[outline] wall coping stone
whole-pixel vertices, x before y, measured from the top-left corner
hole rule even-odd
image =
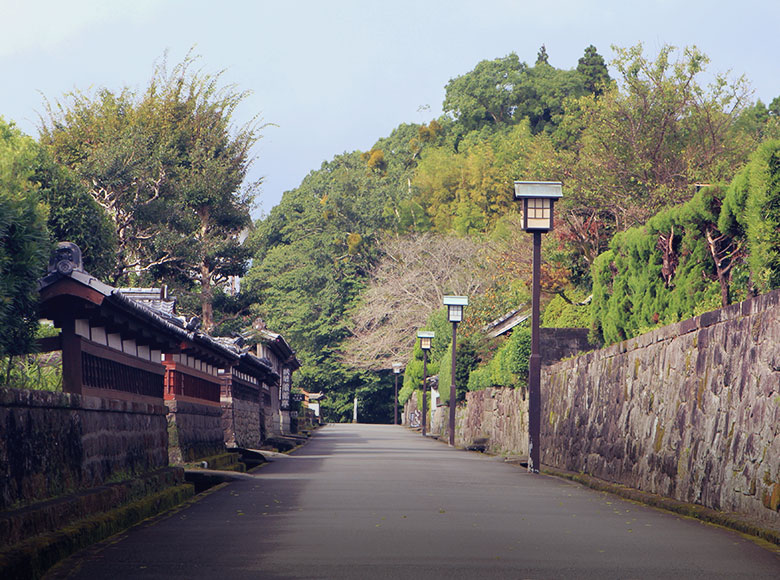
[[[78,410],[112,412],[123,413],[161,415],[167,414],[168,410],[165,405],[142,402],[58,392],[27,389],[21,389],[2,387],[0,391],[0,407],[24,407],[47,408],[58,408]]]

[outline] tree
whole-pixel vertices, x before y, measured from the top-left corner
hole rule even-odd
[[[708,91],[696,83],[709,59],[694,47],[684,49],[680,60],[672,61],[674,47],[664,46],[655,60],[648,60],[643,54],[641,44],[629,49],[614,48],[617,55],[612,65],[620,72],[619,83],[597,98],[593,95],[583,97],[576,103],[570,104],[566,122],[578,137],[574,156],[565,164],[567,187],[572,193],[567,204],[580,210],[597,210],[601,220],[608,215],[614,232],[642,222],[665,206],[681,202],[693,196],[693,183],[711,183],[730,179],[735,168],[745,160],[752,142],[735,133],[735,123],[746,102],[747,88],[743,78],[732,82],[720,75]]]
[[[281,330],[296,350],[304,366],[296,375],[296,384],[307,390],[352,393],[365,381],[360,373],[343,366],[338,357],[339,344],[348,334],[348,313],[357,300],[376,257],[375,240],[379,229],[389,222],[386,191],[388,177],[380,175],[368,167],[360,152],[338,156],[307,176],[298,188],[285,193],[281,201],[256,227],[250,242],[255,249],[253,265],[242,284],[256,301],[255,312],[265,320],[269,328]],[[342,413],[349,397],[339,395],[338,414]],[[394,170],[392,161],[386,173]]]
[[[607,67],[604,58],[597,51],[596,46],[590,45],[585,49],[583,57],[578,60],[577,71],[583,78],[586,91],[597,96],[603,93],[609,85],[611,81]]]
[[[431,147],[423,153],[412,182],[415,192],[414,200],[423,207],[431,218],[435,230],[443,234],[455,230],[462,234],[489,231],[500,217],[514,210],[513,181],[520,176],[529,179],[542,179],[557,172],[556,157],[551,141],[544,136],[532,136],[527,120],[490,133],[472,132],[461,141],[458,151],[454,152],[448,147]]]
[[[43,147],[38,147],[38,157],[33,178],[39,187],[39,196],[48,209],[47,227],[52,245],[62,241],[74,242],[81,249],[84,268],[99,279],[105,279],[109,277],[115,265],[116,248],[116,238],[113,224],[100,205],[91,197],[87,188],[74,176],[72,171],[55,163],[48,152]]]
[[[502,58],[482,61],[470,72],[449,81],[445,88],[446,94],[442,109],[467,131],[518,123],[527,117],[533,134],[543,132],[552,133],[561,122],[565,109],[564,104],[567,99],[575,98],[603,89],[599,83],[604,75],[609,79],[605,66],[601,69],[598,62],[600,58],[594,47],[591,52],[586,51],[587,63],[575,70],[565,70],[554,68],[549,64],[546,49],[543,45],[539,52],[535,66],[530,68],[513,53]]]
[[[94,96],[76,91],[67,95],[68,104],[47,104],[48,117],[41,125],[41,143],[49,150],[55,161],[73,170],[94,199],[111,218],[116,234],[117,255],[109,279],[115,286],[131,272],[139,273],[148,269],[154,261],[147,250],[147,243],[164,228],[165,216],[169,213],[161,201],[172,196],[165,166],[167,149],[155,134],[156,124],[150,119],[142,121],[135,95],[127,89],[118,94],[102,88]]]
[[[251,148],[259,136],[255,122],[235,129],[231,124],[232,116],[246,95],[232,86],[220,87],[220,73],[212,75],[192,70],[197,58],[189,56],[169,72],[163,62],[155,71],[146,91],[140,96],[126,88],[118,94],[102,88],[94,95],[77,92],[66,95],[68,103],[47,106],[48,117],[42,124],[41,139],[59,162],[68,165],[90,189],[91,196],[111,215],[117,235],[117,264],[110,278],[115,285],[140,280],[167,281],[174,289],[197,296],[205,330],[211,330],[215,323],[213,312],[214,287],[225,283],[228,277],[245,273],[249,255],[242,247],[242,234],[251,226],[250,209],[258,182],[243,185],[251,160]]]
[[[473,71],[449,81],[445,88],[444,112],[454,116],[463,127],[470,129],[478,128],[486,123],[500,124],[511,122],[518,103],[524,97],[520,93],[522,89],[523,76],[527,69],[527,65],[521,62],[515,53],[511,53],[505,57],[490,61],[484,60],[477,64]]]
[[[415,330],[422,327],[433,312],[441,308],[443,295],[450,294],[472,296],[479,294],[483,286],[479,263],[475,259],[479,251],[477,244],[466,238],[428,234],[414,234],[405,236],[388,236],[379,244],[383,256],[371,274],[371,283],[353,314],[350,329],[351,336],[343,345],[343,361],[352,368],[389,369],[392,362],[400,360],[416,340]]]
[[[36,146],[32,139],[23,135],[16,127],[0,118],[0,356],[12,356],[31,352],[37,324],[37,280],[43,275],[50,248],[46,224],[46,212],[38,197],[38,186],[35,180],[37,153]],[[4,383],[8,374],[0,378]],[[10,373],[10,362],[6,367]]]
[[[546,50],[546,46],[543,44],[540,48],[538,52],[537,57],[535,64],[536,66],[541,65],[549,65],[548,59],[548,55]]]

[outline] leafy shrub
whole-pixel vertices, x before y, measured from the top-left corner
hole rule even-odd
[[[510,336],[497,350],[493,358],[486,364],[472,371],[469,376],[468,383],[469,390],[478,390],[491,387],[515,387],[527,384],[528,364],[531,352],[531,330],[526,327],[516,327]]]
[[[582,305],[567,302],[561,295],[555,295],[545,307],[541,317],[541,326],[553,328],[585,328],[589,327],[591,322],[590,307],[590,303]],[[571,301],[578,302],[584,301],[587,297],[581,290],[571,289],[567,289],[566,294]]]
[[[5,124],[0,117],[0,355],[16,355],[30,352],[37,325],[37,280],[44,271],[49,248],[45,209],[39,201],[37,187],[33,179],[37,147],[31,139],[22,135],[13,125]]]
[[[761,145],[751,157],[750,162],[734,179],[726,194],[718,224],[719,229],[733,236],[746,238],[749,255],[748,260],[752,281],[761,293],[780,287],[780,140],[770,140]]]

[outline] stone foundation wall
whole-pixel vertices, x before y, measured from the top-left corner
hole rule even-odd
[[[203,404],[189,401],[177,400],[164,401],[168,410],[167,423],[169,442],[168,453],[171,464],[180,464],[195,461],[225,452],[224,434],[222,426],[222,410],[220,406]]]
[[[543,368],[542,463],[568,470],[579,471],[646,491],[717,509],[748,514],[779,525],[778,508],[780,501],[780,290],[769,294],[660,329],[613,346]]]
[[[543,365],[549,365],[568,357],[575,356],[582,352],[593,350],[598,347],[590,343],[588,338],[589,334],[589,329],[585,328],[540,328],[540,349]]]
[[[631,340],[542,368],[542,463],[565,470],[581,472],[641,490],[716,509],[748,515],[780,529],[780,290],[769,294],[660,329]],[[493,454],[527,455],[527,403],[525,389],[490,389],[468,393],[466,403],[456,410],[456,446],[467,447],[479,441]],[[440,407],[434,414],[431,432],[447,438],[448,407]],[[418,404],[414,395],[404,407],[404,425]],[[587,346],[579,335],[575,342]]]
[[[168,441],[165,406],[34,390],[0,389],[0,506],[2,510],[101,485],[107,482],[127,479],[168,466]]]

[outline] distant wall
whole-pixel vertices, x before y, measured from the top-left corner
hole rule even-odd
[[[573,471],[580,471],[632,487],[717,509],[744,513],[777,523],[780,500],[780,290],[648,333],[643,336],[543,368],[542,463]]]
[[[169,442],[169,459],[172,464],[179,464],[196,461],[211,456],[225,453],[224,433],[222,426],[222,411],[221,406],[204,404],[180,399],[164,401],[168,411],[167,419]]]
[[[168,440],[166,424],[166,407],[159,405],[32,390],[0,389],[0,510],[8,509],[59,495],[150,472],[168,466]]]
[[[226,389],[223,385],[223,393],[221,397],[222,423],[225,445],[229,448],[240,447],[254,449],[259,448],[261,441],[261,421],[263,421],[260,400],[261,394],[257,388],[251,388],[233,381]]]
[[[467,405],[456,408],[456,445],[466,447],[481,441],[486,447],[486,451],[497,454],[516,455],[528,455],[528,407],[525,388],[512,389],[504,388],[495,389],[491,388],[467,393],[466,397]]]

